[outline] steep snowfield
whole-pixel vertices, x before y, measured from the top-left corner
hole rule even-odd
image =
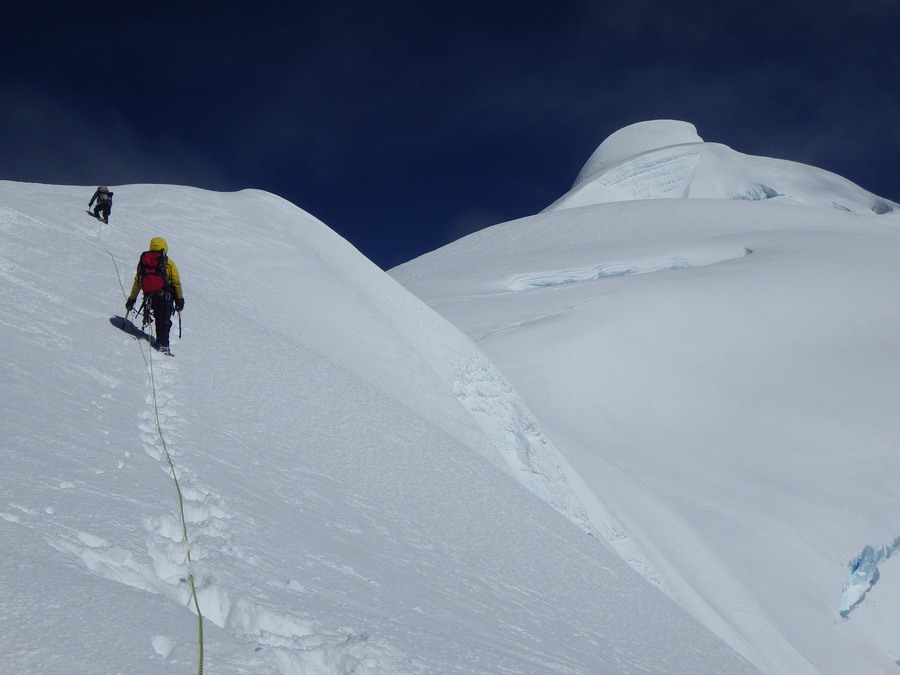
[[[633,567],[761,669],[770,673],[890,673],[900,659],[900,562],[893,555],[900,547],[900,415],[900,316],[895,297],[900,285],[900,221],[894,205],[817,168],[765,158],[750,158],[691,140],[693,126],[664,121],[625,129],[594,154],[571,192],[542,214],[489,228],[392,270],[390,274],[471,336],[512,383],[571,467],[570,477],[597,529]],[[766,185],[755,202],[739,186]]]
[[[0,431],[3,471],[0,480],[0,673],[178,673],[198,671],[200,629],[188,588],[193,576],[201,612],[206,673],[473,673],[752,672],[752,667],[633,570],[589,525],[600,502],[585,487],[567,483],[565,462],[515,390],[475,345],[314,218],[276,197],[251,190],[231,195],[167,186],[116,186],[111,223],[103,227],[83,211],[92,189],[0,182]],[[157,356],[121,318],[137,255],[155,235],[166,236],[187,296],[182,340],[173,339],[174,359]],[[832,540],[822,554],[840,561],[865,542],[877,542],[871,522],[854,542]],[[891,468],[886,462],[871,475],[874,490]],[[522,260],[514,265],[519,271],[546,270]],[[575,494],[590,496],[590,513]],[[529,291],[503,294],[527,299]]]

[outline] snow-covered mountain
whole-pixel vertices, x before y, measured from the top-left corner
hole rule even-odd
[[[470,673],[753,672],[755,668],[629,566],[595,529],[561,453],[507,379],[474,343],[321,223],[290,203],[256,190],[227,195],[174,186],[117,186],[110,225],[102,225],[84,211],[93,188],[0,182],[0,439],[0,533],[0,673],[190,673],[226,673]],[[125,296],[139,255],[153,236],[165,236],[184,285],[183,340],[173,339],[174,360],[149,350],[138,326],[123,320]]]
[[[897,515],[900,423],[893,409],[900,397],[900,315],[891,300],[900,283],[900,218],[895,204],[816,167],[745,155],[702,141],[691,124],[664,120],[633,125],[609,137],[587,162],[570,192],[540,214],[484,230],[385,273],[323,224],[285,200],[257,191],[224,194],[171,186],[117,186],[109,226],[83,212],[93,188],[0,182],[0,436],[3,465],[0,511],[0,673],[173,673],[205,671],[219,673],[889,673],[900,658],[900,526]],[[157,355],[121,315],[137,257],[153,236],[166,237],[188,299],[174,360]]]
[[[721,145],[703,143],[691,124],[664,120],[629,126],[608,138],[586,164],[570,191],[541,214],[488,228],[392,270],[391,275],[469,335],[514,386],[568,466],[568,480],[584,504],[593,526],[637,571],[765,673],[888,673],[900,664],[900,562],[891,556],[900,549],[900,415],[900,314],[894,298],[900,285],[900,220],[894,204],[826,171],[792,162],[743,155]]]

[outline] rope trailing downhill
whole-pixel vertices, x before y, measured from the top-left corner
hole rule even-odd
[[[162,429],[160,420],[153,364],[153,348],[149,349],[149,355],[145,355],[140,340],[138,344],[145,362],[149,368],[153,408],[156,430],[174,482],[178,498],[180,517],[184,542],[186,546],[186,563],[188,567],[187,579],[191,590],[191,597],[198,616],[199,675],[203,675],[204,657],[203,630],[203,617],[200,609],[192,567],[190,548],[185,513],[183,495],[177,476],[176,468],[168,449]],[[111,257],[123,297],[127,298],[119,270],[113,255],[108,249],[104,249]],[[152,323],[149,329],[150,345],[154,339]],[[127,321],[128,313],[126,313],[125,321]]]
[[[203,674],[203,619],[198,600],[195,583],[191,568],[191,558],[189,541],[185,515],[183,496],[173,461],[167,447],[160,422],[153,365],[152,347],[149,351],[149,366],[155,423],[158,435],[171,472],[172,477],[175,485],[179,503],[179,510],[182,527],[184,543],[186,544],[186,561],[188,568],[187,578],[191,589],[191,594],[198,616],[199,648],[199,675]],[[153,326],[151,325],[149,330],[152,344],[153,332]]]

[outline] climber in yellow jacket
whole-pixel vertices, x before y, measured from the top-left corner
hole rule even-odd
[[[162,353],[170,353],[169,335],[172,324],[171,317],[175,311],[180,312],[184,309],[184,299],[178,269],[174,262],[168,258],[168,245],[163,237],[154,237],[150,243],[149,250],[141,254],[131,292],[126,302],[126,310],[130,312],[134,307],[138,292],[142,292],[144,296],[143,308],[148,309],[150,314],[145,313],[145,326],[149,321],[149,314],[155,318],[156,340],[156,348]]]

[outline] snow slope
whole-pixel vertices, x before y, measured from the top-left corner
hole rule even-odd
[[[900,562],[892,555],[900,549],[900,439],[900,315],[894,298],[900,285],[900,221],[894,204],[815,167],[744,155],[700,141],[692,126],[669,120],[626,127],[599,147],[568,194],[541,214],[488,228],[392,270],[391,275],[471,336],[516,388],[573,471],[570,477],[596,528],[636,570],[767,673],[890,673],[900,661]]]
[[[481,350],[320,222],[277,197],[256,191],[222,194],[171,186],[113,186],[116,200],[108,227],[83,212],[92,188],[0,182],[0,361],[2,477],[0,481],[0,673],[197,673],[201,651],[207,673],[475,673],[754,672],[753,667],[627,565],[587,521],[598,521],[576,495],[583,487],[567,482],[567,464],[516,391]],[[175,359],[159,357],[122,317],[124,298],[139,253],[156,234],[166,237],[185,286],[183,340],[173,340]],[[198,621],[189,589],[192,578],[203,621]]]

